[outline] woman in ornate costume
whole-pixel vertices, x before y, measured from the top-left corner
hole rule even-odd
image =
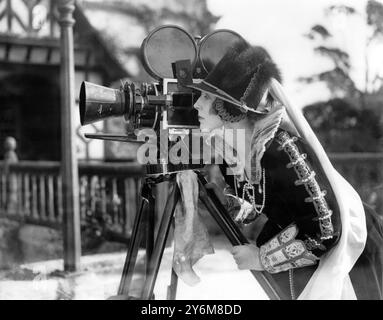
[[[267,218],[254,244],[233,247],[232,253],[239,269],[249,269],[269,272],[285,293],[293,299],[382,299],[383,232],[379,216],[372,210],[363,205],[357,193],[333,168],[321,146],[300,112],[294,109],[283,92],[279,70],[265,50],[260,47],[253,47],[244,41],[235,44],[200,84],[190,85],[194,89],[201,91],[201,96],[194,106],[199,112],[201,128],[216,138],[226,142],[225,137],[232,130],[245,129],[245,139],[240,144],[233,146],[237,153],[234,159],[223,153],[224,163],[219,166],[229,188],[215,190],[239,224],[259,223],[261,215]]]

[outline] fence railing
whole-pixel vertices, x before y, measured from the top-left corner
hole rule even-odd
[[[88,226],[94,225],[105,226],[103,232],[108,234],[117,241],[128,241],[134,219],[139,206],[139,196],[143,169],[139,164],[117,163],[79,163],[79,176],[80,192],[79,196],[81,223]],[[0,160],[0,216],[22,221],[28,223],[47,226],[58,229],[62,227],[63,218],[62,195],[62,184],[60,174],[60,164],[56,162],[43,162],[21,161],[9,164]],[[383,214],[383,154],[351,154],[330,154],[330,158],[335,167],[353,186],[359,193],[362,199],[374,207],[379,214]]]
[[[143,172],[142,167],[137,164],[115,163],[79,163],[79,179],[80,189],[79,197],[81,224],[88,224],[97,223],[106,227],[106,232],[122,239],[128,238],[138,206],[139,198],[140,182]],[[60,162],[45,162],[24,161],[8,164],[0,161],[0,215],[12,219],[39,225],[43,225],[54,228],[61,228],[63,220],[62,183],[60,173]]]

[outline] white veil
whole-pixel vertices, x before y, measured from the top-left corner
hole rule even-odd
[[[364,209],[360,197],[352,187],[333,167],[321,145],[314,133],[301,112],[292,106],[283,91],[282,87],[277,80],[272,79],[270,85],[270,94],[284,105],[289,116],[300,135],[311,145],[321,164],[325,172],[333,190],[339,206],[342,225],[342,232],[338,244],[321,258],[319,265],[304,289],[298,298],[302,300],[315,299],[328,300],[357,299],[349,275],[349,273],[364,249],[367,237],[366,221]]]

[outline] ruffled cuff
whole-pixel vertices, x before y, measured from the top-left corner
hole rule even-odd
[[[294,268],[298,268],[316,264],[319,258],[309,251],[303,241],[295,239],[298,233],[298,231],[296,224],[292,224],[278,234],[260,247],[260,261],[265,270],[271,273],[277,273]]]

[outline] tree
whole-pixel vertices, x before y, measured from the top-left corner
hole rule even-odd
[[[369,52],[374,49],[375,45],[379,43],[383,40],[383,4],[374,0],[369,0],[366,6],[365,15],[360,14],[352,7],[344,5],[333,5],[328,7],[325,11],[327,16],[333,15],[338,16],[360,16],[364,21],[366,27],[369,31],[364,43],[365,50],[365,83],[363,88],[359,88],[350,74],[351,66],[350,57],[349,53],[338,47],[329,46],[329,41],[333,38],[333,34],[326,25],[320,24],[315,24],[305,36],[312,41],[319,40],[322,44],[314,48],[315,52],[331,60],[333,64],[333,68],[307,77],[301,77],[300,80],[307,83],[312,83],[318,81],[322,81],[326,83],[330,91],[334,97],[346,97],[359,100],[360,107],[366,107],[365,96],[380,90],[383,85],[383,77],[375,70],[371,70],[369,60]]]
[[[305,36],[311,41],[317,41],[321,44],[314,48],[315,52],[332,61],[332,68],[307,77],[301,77],[300,80],[306,83],[311,83],[319,81],[325,82],[332,95],[331,100],[316,103],[304,108],[304,114],[318,135],[326,150],[334,152],[374,152],[383,150],[383,135],[382,131],[383,119],[383,79],[377,70],[372,70],[369,59],[369,53],[379,43],[383,42],[383,5],[375,0],[371,0],[366,4],[364,19],[364,24],[369,31],[368,35],[363,44],[364,48],[365,70],[365,82],[363,87],[358,87],[351,75],[351,63],[349,53],[337,46],[330,46],[330,40],[334,37],[334,33],[328,26],[321,24],[315,24]],[[326,8],[326,16],[333,15],[347,17],[361,15],[355,8],[344,5],[334,5]]]
[[[305,107],[303,112],[308,121],[315,132],[322,145],[324,145],[327,152],[375,152],[380,151],[379,141],[382,137],[382,132],[380,124],[376,119],[376,113],[372,110],[362,110],[350,101],[345,99],[335,98],[325,102],[319,102]]]

